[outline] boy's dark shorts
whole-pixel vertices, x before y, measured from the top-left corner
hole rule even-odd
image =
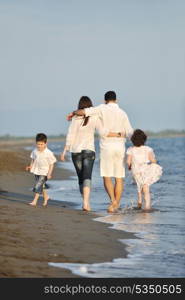
[[[47,180],[47,176],[41,175],[35,175],[35,180],[36,180],[33,190],[33,192],[37,193],[42,194],[44,189],[45,189],[45,184]]]

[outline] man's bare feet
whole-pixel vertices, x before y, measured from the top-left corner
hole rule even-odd
[[[112,205],[110,205],[107,209],[108,214],[109,213],[113,213],[114,211],[114,209]]]
[[[152,212],[152,209],[150,208],[145,208],[144,207],[143,212],[148,213]]]
[[[108,213],[113,213],[117,211],[118,207],[117,205],[112,203],[111,206],[110,204],[107,210]]]
[[[120,206],[120,202],[119,202],[116,200],[112,202],[111,203],[108,207],[107,212],[110,213],[117,212],[117,210],[118,210]]]

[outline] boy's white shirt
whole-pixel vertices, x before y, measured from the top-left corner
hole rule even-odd
[[[30,156],[33,161],[32,168],[31,166],[30,172],[36,175],[41,175],[46,176],[48,175],[49,167],[57,161],[52,151],[47,148],[46,148],[42,151],[38,151],[36,147],[31,153],[31,155]]]

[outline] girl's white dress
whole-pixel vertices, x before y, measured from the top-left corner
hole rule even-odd
[[[135,147],[137,146],[129,147],[127,150],[127,154],[132,156],[132,163],[131,168],[133,176],[137,184],[138,191],[140,192],[142,189],[143,185],[150,185],[158,181],[160,178],[162,174],[162,167],[159,165],[155,163],[150,163],[149,158],[149,153],[153,153],[152,154],[155,159],[155,155],[152,148],[142,145],[144,146]]]

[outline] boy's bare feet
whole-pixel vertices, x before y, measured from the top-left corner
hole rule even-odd
[[[36,206],[37,204],[33,202],[30,202],[29,205],[37,207]]]
[[[49,197],[46,199],[44,199],[43,206],[46,207],[48,203],[49,199]]]

